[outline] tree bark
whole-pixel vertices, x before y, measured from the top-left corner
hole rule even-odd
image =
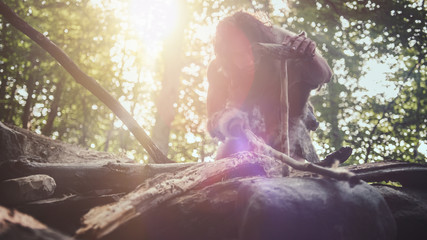
[[[65,83],[65,81],[63,77],[61,77],[59,81],[56,85],[55,93],[54,94],[54,98],[52,102],[46,123],[42,130],[42,134],[46,136],[50,136],[52,134],[53,130],[53,124],[57,116],[59,107],[60,101]]]
[[[164,68],[162,88],[156,102],[157,110],[155,117],[156,122],[152,130],[152,135],[153,140],[162,152],[167,156],[169,145],[169,139],[171,124],[175,117],[176,112],[173,105],[177,102],[179,93],[179,88],[181,84],[181,70],[183,66],[184,41],[185,37],[185,29],[188,23],[185,16],[186,12],[185,1],[180,1],[180,6],[182,6],[182,15],[174,31],[165,43],[163,52]]]
[[[416,105],[416,111],[415,115],[416,123],[420,123],[422,122],[421,115],[422,106],[421,101],[426,98],[425,97],[423,93],[423,90],[421,86],[421,79],[422,77],[420,72],[420,68],[419,67],[417,73],[415,77],[416,87],[415,91]],[[420,144],[417,142],[414,147],[413,152],[413,158],[414,160],[418,160],[418,154],[419,156],[418,149]],[[421,134],[420,128],[420,124],[416,124],[415,129],[416,127],[415,134],[417,139],[422,139]],[[424,57],[421,53],[418,57],[418,63],[419,65]],[[420,159],[421,160],[422,156]]]
[[[114,129],[114,120],[112,120],[109,128],[107,131],[106,135],[106,139],[104,143],[104,147],[103,148],[104,152],[108,152],[110,140],[111,140],[111,136]]]
[[[8,61],[4,61],[1,65],[2,69],[3,69],[3,73],[1,77],[0,92],[0,121],[5,121],[7,112],[6,111],[6,102],[7,104],[6,95],[6,88],[9,82],[9,78],[8,74],[5,74],[5,70],[9,67]],[[9,55],[11,51],[9,46],[8,43],[2,42],[3,46],[0,50],[0,56],[11,56]],[[1,35],[0,37],[3,39],[6,39],[6,35],[8,30],[10,30],[4,25],[6,24],[2,24]]]
[[[24,129],[28,129],[30,128],[30,124],[29,123],[33,105],[33,99],[32,95],[34,94],[35,87],[35,83],[36,81],[35,76],[31,74],[29,77],[28,81],[26,83],[27,93],[28,95],[27,96],[23,110],[22,117],[21,115],[22,126]]]
[[[97,239],[104,237],[114,231],[122,225],[137,217],[147,213],[163,203],[192,189],[200,189],[211,184],[229,179],[238,177],[257,176],[282,176],[282,172],[281,163],[270,158],[250,153],[243,153],[233,158],[224,159],[211,163],[198,164],[179,172],[160,175],[145,184],[141,185],[135,190],[125,196],[118,203],[95,208],[85,215],[83,219],[83,227],[76,232],[78,238]]]
[[[332,78],[332,80],[328,85],[328,89],[327,100],[329,104],[329,113],[327,117],[326,116],[327,120],[331,125],[330,134],[331,143],[332,147],[336,150],[342,147],[343,139],[343,135],[341,129],[340,131],[339,123],[339,119],[340,103],[341,99],[339,96],[340,93],[338,89],[339,89],[338,84],[339,84],[336,80],[336,78]]]
[[[83,118],[83,120],[80,125],[81,127],[81,131],[80,136],[78,141],[79,145],[84,146],[82,147],[87,147],[87,135],[89,134],[88,131],[88,125],[91,124],[91,121],[88,121],[88,118],[90,114],[87,105],[86,100],[86,96],[81,96],[80,101]]]
[[[11,210],[0,206],[0,238],[4,240],[14,240],[18,239],[23,240],[50,240],[54,239],[61,240],[72,240],[72,238],[49,228],[43,224],[39,222],[30,216],[19,212],[15,210]]]
[[[63,196],[54,197],[43,200],[36,201],[24,204],[11,206],[22,212],[30,215],[41,221],[50,227],[57,229],[66,234],[72,236],[80,226],[80,218],[89,210],[94,207],[115,202],[122,197],[124,193],[109,194],[104,191],[94,191],[86,194],[71,194],[69,193]]]
[[[390,161],[388,162],[369,163],[367,164],[350,166],[346,167],[348,169],[353,172],[361,179],[368,182],[374,182],[391,181],[399,183],[404,187],[422,189],[427,191],[427,165],[396,161]]]
[[[6,96],[6,87],[8,83],[8,80],[6,74],[2,74],[4,75],[1,77],[0,90],[0,120],[4,121],[6,116],[6,101],[7,103]]]
[[[147,179],[151,178],[158,174],[168,172],[174,172],[187,168],[197,163],[173,163],[165,165],[163,164],[151,164],[147,165],[132,163],[116,163],[108,162],[88,163],[84,164],[80,163],[43,163],[31,162],[32,159],[21,155],[20,160],[11,160],[0,163],[0,181],[8,179],[23,177],[29,175],[44,174],[53,177],[56,183],[56,189],[55,194],[61,194],[73,192],[76,193],[85,193],[96,190],[108,189],[112,192],[128,192],[132,190]]]
[[[18,77],[20,76],[16,76],[15,81],[13,81],[13,84],[12,84],[10,97],[7,105],[9,106],[7,109],[5,105],[5,113],[6,115],[4,117],[6,123],[13,123],[13,116],[15,115],[16,107],[15,97],[18,84]]]

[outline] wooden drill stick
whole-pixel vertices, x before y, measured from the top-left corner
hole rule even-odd
[[[156,163],[168,163],[172,161],[163,154],[136,121],[124,107],[110,94],[94,79],[86,74],[73,62],[71,58],[51,41],[42,34],[33,28],[8,7],[7,5],[0,1],[0,14],[17,29],[26,35],[35,42],[57,60],[75,80],[77,82],[87,89],[106,105],[123,122]]]
[[[288,84],[287,63],[287,59],[296,58],[298,57],[291,49],[290,47],[282,44],[268,43],[256,43],[252,46],[254,51],[258,52],[261,55],[273,57],[281,61],[281,84],[280,105],[281,109],[280,110],[280,138],[281,143],[280,147],[280,151],[287,155],[291,154],[290,153],[289,132],[289,113]]]
[[[280,112],[281,128],[280,127],[281,134],[281,152],[289,156],[290,155],[289,134],[289,110],[288,87],[288,81],[287,64],[287,60],[285,59],[281,61],[282,69],[282,74],[285,75],[281,77],[281,89],[280,102],[281,110],[280,108],[281,114]]]

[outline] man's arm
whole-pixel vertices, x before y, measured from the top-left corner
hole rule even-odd
[[[209,85],[207,99],[207,108],[208,122],[207,126],[208,130],[212,137],[217,137],[222,140],[224,139],[224,136],[220,133],[218,124],[220,112],[226,108],[227,101],[228,97],[228,91],[229,85],[228,81],[224,75],[220,70],[220,67],[217,60],[213,60],[209,65],[207,75]]]
[[[307,37],[304,32],[298,35],[295,34],[289,31],[278,28],[272,28],[276,36],[276,42],[290,46],[296,54],[301,56],[301,58],[296,60],[290,60],[288,67],[288,75],[290,79],[304,82],[312,89],[318,88],[321,84],[329,82],[332,76],[332,71],[327,62],[316,49],[316,43]]]

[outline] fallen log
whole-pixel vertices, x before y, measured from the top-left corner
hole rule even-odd
[[[83,195],[69,194],[59,197],[46,199],[13,206],[18,210],[24,213],[32,216],[52,228],[57,229],[68,235],[74,235],[75,231],[80,227],[80,220],[91,208],[115,202],[117,202],[126,193],[107,194],[106,191],[92,191],[94,192],[87,193]]]
[[[181,239],[193,240],[204,239],[210,240],[219,239],[291,239],[295,240],[310,239],[342,239],[338,236],[344,236],[348,239],[380,239],[385,240],[392,239],[395,234],[395,227],[393,219],[381,195],[366,183],[352,185],[345,181],[338,181],[326,178],[301,178],[277,177],[269,178],[262,176],[236,178],[215,182],[205,187],[191,190],[166,201],[162,204],[149,204],[151,208],[138,215],[132,210],[127,210],[135,217],[128,221],[123,222],[108,234],[99,238],[105,240],[122,239],[145,239],[158,240]],[[97,222],[104,224],[105,218],[99,213]],[[127,214],[115,205],[118,215]],[[83,239],[93,239],[93,236],[83,236]]]
[[[76,232],[78,238],[89,239],[98,239],[105,236],[131,220],[157,207],[165,202],[186,192],[192,189],[199,189],[214,183],[237,177],[258,176],[283,176],[283,164],[280,162],[265,156],[259,155],[253,153],[245,152],[230,158],[223,159],[212,163],[205,163],[192,166],[182,171],[175,173],[168,173],[160,175],[140,186],[135,190],[125,196],[117,203],[99,207],[92,209],[84,217],[82,221],[83,227]]]
[[[24,160],[22,156],[20,160],[13,160],[0,162],[0,181],[8,179],[21,177],[38,174],[44,174],[53,178],[56,183],[56,195],[66,193],[83,193],[99,189],[109,189],[113,192],[128,192],[134,189],[145,180],[153,177],[158,174],[166,172],[173,172],[184,169],[188,167],[197,164],[194,163],[149,164],[123,163],[114,163],[110,162],[104,163],[99,162],[82,164],[80,163],[44,163],[32,162],[28,159]]]
[[[44,199],[50,197],[54,193],[56,186],[55,180],[51,177],[43,174],[37,174],[24,177],[8,179],[0,182],[0,204],[18,204],[37,200]]]
[[[113,154],[105,152],[101,152],[79,146],[58,141],[15,126],[4,124],[0,122],[0,153],[0,162],[11,160],[16,160],[21,159],[28,160],[32,162],[49,163],[78,163],[82,164],[100,162],[104,163],[109,162],[134,162],[133,160],[123,157],[119,157]]]
[[[99,162],[82,164],[78,163],[39,163],[21,159],[22,160],[13,160],[0,163],[0,181],[7,179],[15,178],[37,174],[45,174],[54,178],[57,184],[56,195],[66,193],[85,193],[95,190],[108,189],[112,192],[127,192],[132,191],[135,187],[158,174],[169,172],[176,172],[200,163],[151,164],[113,163],[103,163]],[[407,187],[427,188],[427,166],[423,165],[403,162],[379,162],[368,164],[342,167],[356,174],[357,178],[369,182],[393,181],[398,182]],[[293,171],[289,174],[294,177],[310,177],[314,174],[310,172]]]
[[[73,238],[51,229],[46,226],[30,216],[19,212],[15,210],[10,210],[1,206],[0,207],[0,239],[5,240],[54,240],[72,240]]]
[[[364,183],[351,187],[347,182],[330,179],[308,178],[275,178],[254,177],[250,178],[238,178],[216,183],[203,189],[190,191],[183,195],[170,200],[153,211],[136,218],[101,239],[106,240],[124,239],[131,240],[137,239],[166,240],[184,239],[189,240],[248,239],[254,240],[287,239],[297,240],[306,239],[342,239],[339,234],[350,236],[344,239],[393,239],[393,220],[378,192],[371,187]],[[370,221],[361,220],[366,218]]]
[[[388,205],[395,219],[397,227],[397,236],[396,240],[419,239],[427,239],[427,217],[427,195],[425,189],[419,189],[400,187],[395,187],[387,185],[376,184],[372,184],[384,198]]]
[[[406,162],[396,161],[385,161],[383,162],[369,163],[361,165],[348,166],[347,169],[353,172],[361,179],[368,182],[374,182],[391,181],[400,183],[403,187],[416,188],[427,190],[427,164],[419,164]]]

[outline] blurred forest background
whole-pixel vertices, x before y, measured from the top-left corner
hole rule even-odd
[[[332,81],[311,97],[321,127],[312,135],[321,158],[342,146],[351,146],[355,151],[348,162],[352,164],[385,160],[400,160],[426,163],[427,145],[427,101],[426,60],[427,43],[426,4],[424,0],[262,0],[204,0],[46,0],[42,1],[4,0],[23,19],[58,45],[89,75],[93,77],[117,99],[121,102],[164,152],[174,161],[212,161],[218,143],[207,134],[205,105],[208,85],[206,77],[207,66],[213,58],[212,38],[218,21],[235,10],[245,10],[270,19],[272,24],[281,26],[295,32],[306,31],[333,68],[335,75]],[[0,121],[13,124],[65,142],[78,144],[88,148],[122,154],[139,162],[147,162],[149,157],[122,123],[97,99],[73,80],[71,76],[43,50],[0,17]]]

